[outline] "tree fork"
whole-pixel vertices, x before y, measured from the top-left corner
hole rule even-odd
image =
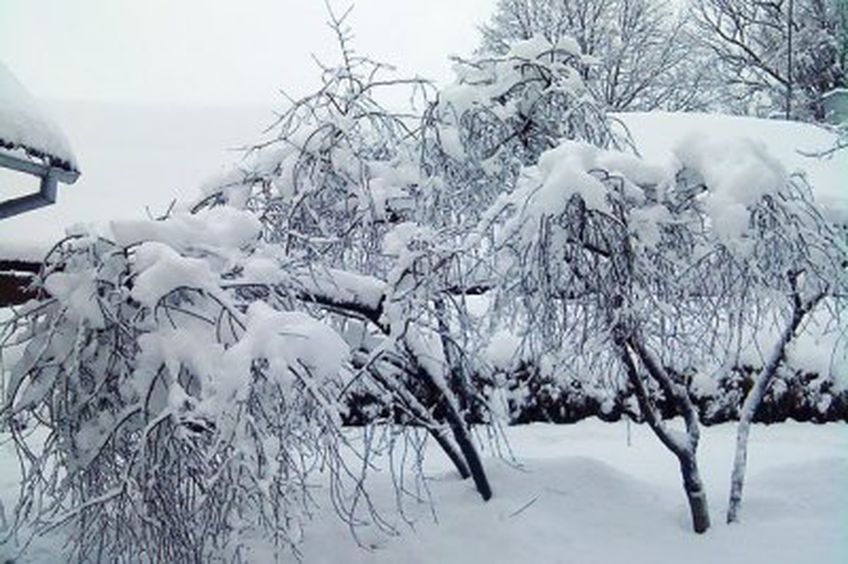
[[[617,344],[619,356],[625,367],[628,378],[633,385],[646,421],[659,439],[678,459],[685,494],[690,511],[693,529],[696,533],[701,534],[707,531],[711,525],[706,495],[700,477],[696,456],[697,443],[684,445],[677,442],[665,426],[660,415],[651,402],[644,384],[627,346],[622,342]],[[641,346],[635,346],[637,354],[648,367],[648,372],[664,387],[671,382],[661,382],[662,374],[653,374],[658,367],[654,365],[650,357],[646,360],[643,355],[647,352]],[[674,397],[679,404],[680,398]]]

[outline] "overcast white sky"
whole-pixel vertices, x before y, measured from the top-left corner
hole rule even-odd
[[[310,53],[330,61],[335,51],[323,0],[0,0],[0,57],[29,89],[43,99],[74,99],[146,103],[226,105],[256,104],[266,106],[279,100],[274,94],[280,87],[295,95],[307,92],[317,79]],[[496,0],[357,0],[350,19],[359,51],[398,66],[403,71],[443,80],[449,76],[448,54],[470,52],[480,39],[476,26],[488,18]],[[339,13],[350,3],[345,0],[332,0]]]

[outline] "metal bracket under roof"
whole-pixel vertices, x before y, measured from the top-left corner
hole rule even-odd
[[[39,191],[4,201],[0,201],[0,220],[55,203],[57,192],[57,183],[73,184],[79,176],[79,172],[62,168],[15,156],[0,150],[0,168],[6,168],[35,176],[41,179]]]

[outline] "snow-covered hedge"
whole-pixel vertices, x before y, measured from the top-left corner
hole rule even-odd
[[[596,417],[606,421],[616,421],[628,416],[636,421],[643,421],[635,394],[627,386],[609,388],[590,378],[545,376],[532,366],[521,365],[512,372],[497,372],[490,377],[475,379],[483,394],[491,397],[489,401],[498,407],[497,414],[512,425],[534,422],[573,423],[586,418]],[[780,377],[772,383],[762,403],[756,410],[754,422],[777,423],[789,420],[817,422],[848,421],[848,391],[830,378],[823,378],[816,373],[798,371],[790,373],[784,370]],[[689,391],[693,402],[697,407],[701,424],[708,425],[737,421],[744,397],[751,388],[756,371],[751,367],[733,369],[717,380],[710,379],[705,382],[690,382]],[[664,418],[678,416],[679,412],[674,404],[658,391],[654,399]],[[478,413],[479,422],[485,421],[486,414]]]

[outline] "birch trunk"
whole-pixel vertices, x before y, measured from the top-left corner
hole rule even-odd
[[[792,341],[798,328],[805,317],[823,297],[821,294],[806,303],[801,302],[800,297],[796,294],[794,298],[794,306],[792,319],[773,348],[767,363],[756,377],[753,385],[746,397],[740,410],[733,467],[731,475],[731,485],[726,519],[727,523],[734,523],[739,521],[745,476],[747,464],[747,448],[751,425],[757,409],[761,403],[767,389],[785,358],[787,347]]]

